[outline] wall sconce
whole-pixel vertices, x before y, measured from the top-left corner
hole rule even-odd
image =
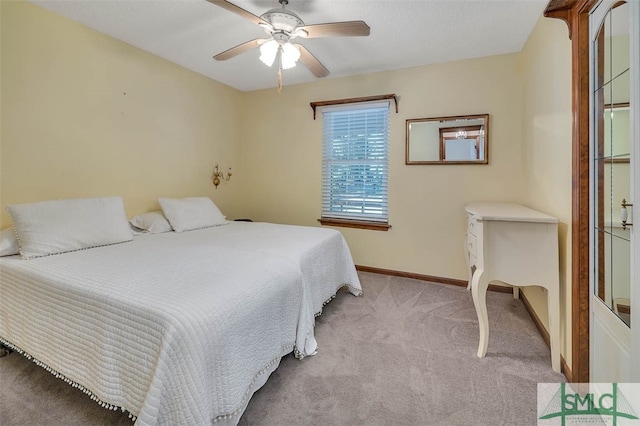
[[[219,168],[217,163],[214,168],[214,171],[212,177],[212,181],[217,190],[217,186],[221,183],[222,180],[227,181],[229,181],[232,175],[232,171],[231,166],[228,170],[226,177],[225,177],[224,173],[219,171]]]

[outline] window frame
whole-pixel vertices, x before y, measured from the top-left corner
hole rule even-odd
[[[327,102],[322,102],[323,122],[322,151],[322,174],[321,183],[323,188],[322,193],[322,201],[321,218],[317,220],[323,225],[386,231],[391,228],[389,221],[389,189],[388,185],[389,169],[390,131],[391,99],[395,99],[395,96],[382,99],[380,97],[362,98],[353,99],[353,103],[346,100],[335,101],[335,103]],[[330,112],[351,111],[355,112],[377,106],[383,106],[387,108],[384,148],[385,155],[384,162],[385,173],[384,206],[384,216],[377,220],[356,216],[352,218],[327,216],[325,208],[327,200],[325,199],[326,195],[324,188],[327,184],[326,179],[331,179],[325,168],[327,160],[325,153],[327,149],[326,131],[327,122],[325,119],[325,113]],[[369,161],[379,162],[379,160],[367,159]]]

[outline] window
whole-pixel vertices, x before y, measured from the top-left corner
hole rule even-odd
[[[344,105],[323,108],[323,150],[322,183],[322,223],[347,225],[356,223],[377,229],[388,229],[388,170],[389,124],[389,102],[376,102]]]

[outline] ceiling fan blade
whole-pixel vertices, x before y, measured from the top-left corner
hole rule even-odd
[[[246,51],[257,47],[270,39],[254,39],[231,48],[212,57],[215,59],[222,61],[227,60],[240,54]]]
[[[294,44],[300,51],[300,62],[312,72],[315,76],[320,78],[325,77],[329,74],[329,70],[320,63],[303,45],[299,44]]]
[[[232,3],[228,1],[224,0],[206,0],[211,3],[221,7],[244,18],[253,22],[258,25],[264,26],[271,27],[271,24],[263,19]]]
[[[370,33],[370,27],[363,21],[347,21],[343,22],[339,22],[308,25],[296,28],[305,31],[300,34],[301,37],[310,38],[334,36],[368,36]]]

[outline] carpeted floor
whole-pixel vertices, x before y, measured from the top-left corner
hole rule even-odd
[[[470,293],[463,288],[415,280],[360,272],[364,295],[358,299],[342,290],[317,319],[316,337],[320,347],[317,355],[300,361],[287,355],[263,388],[254,395],[239,424],[272,426],[289,425],[536,425],[536,382],[564,382],[564,376],[551,371],[549,351],[521,302],[508,294],[489,292],[487,299],[491,332],[487,357],[480,359],[476,357],[478,333],[477,320]],[[0,425],[130,425],[131,421],[121,413],[104,410],[83,394],[16,353],[0,359]]]

